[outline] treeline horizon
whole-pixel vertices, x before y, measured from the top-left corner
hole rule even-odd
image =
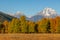
[[[2,22],[0,22],[0,33],[60,33],[60,16],[56,16],[55,18],[43,18],[35,22],[28,20],[27,21],[25,16],[21,16],[18,20],[18,18],[14,18],[10,21],[5,20],[2,24]]]

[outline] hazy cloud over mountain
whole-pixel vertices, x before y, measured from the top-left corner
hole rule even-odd
[[[8,14],[15,17],[19,17],[18,18],[23,15],[24,15],[24,13],[19,11],[18,10],[14,15],[14,13],[10,13]]]

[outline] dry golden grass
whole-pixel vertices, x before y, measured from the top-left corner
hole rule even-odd
[[[0,40],[60,40],[60,34],[0,34]]]

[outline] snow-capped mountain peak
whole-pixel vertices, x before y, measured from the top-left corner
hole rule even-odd
[[[53,18],[57,16],[57,13],[54,9],[50,8],[44,8],[43,10],[39,12],[35,15],[31,17],[31,20],[35,21],[39,20],[43,18]]]
[[[48,17],[53,16],[51,15],[56,15],[57,14],[55,10],[51,8],[44,8],[44,10],[42,10],[42,11],[38,13],[38,15],[42,15]]]

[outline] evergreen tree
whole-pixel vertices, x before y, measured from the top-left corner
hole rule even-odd
[[[47,33],[51,33],[51,30],[50,21],[48,18],[47,25],[46,30],[47,28],[46,32],[47,30]]]

